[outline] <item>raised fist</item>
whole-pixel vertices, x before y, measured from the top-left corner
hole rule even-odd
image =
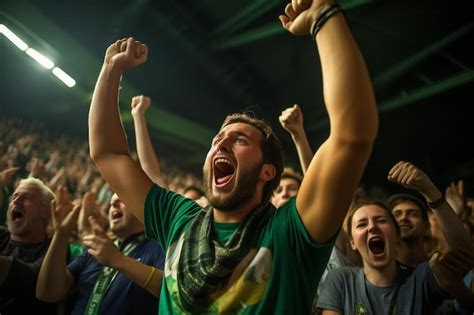
[[[146,62],[148,54],[148,49],[146,45],[141,43],[140,41],[137,41],[132,37],[121,39],[112,44],[107,48],[105,56],[105,63],[114,67],[123,72],[124,71],[135,67]]]
[[[281,115],[279,117],[279,121],[283,128],[293,135],[304,132],[303,125],[303,115],[299,106],[296,104],[292,107],[290,107],[282,111]]]
[[[148,97],[141,95],[132,98],[131,105],[131,111],[132,115],[138,114],[142,114],[143,115],[149,107],[151,103],[151,99]]]

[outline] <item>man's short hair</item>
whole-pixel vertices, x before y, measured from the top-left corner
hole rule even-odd
[[[55,197],[54,193],[44,182],[37,178],[33,177],[28,177],[28,178],[20,180],[19,185],[26,185],[28,184],[36,186],[39,190],[41,195],[41,203],[44,205],[49,207],[49,206],[51,202]]]
[[[379,200],[370,198],[364,198],[352,204],[349,210],[345,219],[344,225],[344,229],[349,239],[353,239],[351,234],[352,230],[352,220],[354,215],[356,211],[364,206],[374,205],[380,207],[386,211],[394,226],[396,231],[396,235],[399,236],[400,234],[400,228],[396,219],[388,206],[383,202]]]
[[[428,222],[428,207],[426,203],[416,196],[411,194],[405,193],[398,193],[400,194],[395,194],[390,197],[388,201],[390,209],[393,211],[394,208],[399,204],[406,201],[410,201],[414,203],[420,208],[423,221],[424,222]]]
[[[244,123],[252,126],[259,130],[263,136],[260,145],[263,155],[264,163],[274,165],[276,173],[274,178],[266,183],[263,189],[262,198],[262,204],[267,203],[270,199],[273,192],[279,185],[284,166],[284,160],[282,147],[280,141],[273,132],[269,124],[262,120],[251,116],[247,113],[235,113],[226,117],[219,131],[220,131],[227,126],[234,123]]]
[[[281,179],[283,179],[288,178],[293,179],[298,182],[298,183],[300,186],[303,178],[303,177],[292,168],[290,167],[285,167],[281,175]]]

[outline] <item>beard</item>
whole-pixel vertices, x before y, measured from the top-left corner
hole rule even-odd
[[[256,189],[259,176],[261,170],[264,163],[263,161],[254,167],[254,168],[234,174],[236,175],[234,186],[230,192],[225,195],[217,193],[213,193],[212,188],[213,176],[211,176],[209,170],[210,168],[205,166],[203,169],[203,179],[205,191],[205,194],[211,206],[216,209],[229,212],[233,210],[238,209],[254,196]]]
[[[13,224],[10,212],[8,212],[7,215],[7,227],[11,235],[21,236],[28,232],[32,230],[33,226],[33,222],[32,221],[27,219],[23,221],[23,223],[19,226]]]

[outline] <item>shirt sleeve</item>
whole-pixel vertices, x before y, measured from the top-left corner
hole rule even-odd
[[[192,200],[184,197],[181,195],[158,186],[159,185],[153,185],[148,194],[145,203],[145,232],[147,237],[158,241],[163,250],[166,251],[168,244],[170,234],[174,231],[189,223],[197,212],[202,209],[199,205]]]
[[[90,256],[88,252],[84,251],[81,255],[77,256],[72,262],[67,265],[67,268],[69,271],[73,276],[77,284],[78,282],[78,278],[86,263]]]
[[[337,311],[343,313],[344,307],[344,303],[343,299],[344,293],[344,279],[341,267],[336,269],[330,270],[325,281],[321,286],[321,293],[318,299],[316,304],[318,309],[322,310],[326,309],[327,310]]]
[[[442,300],[450,297],[449,293],[440,288],[435,279],[432,269],[431,269],[429,261],[427,261],[417,266],[414,271],[415,273],[415,277],[420,280],[416,282],[422,284],[422,291],[425,296],[425,300]]]
[[[326,243],[322,244],[315,244],[312,238],[303,223],[296,207],[296,198],[293,197],[282,207],[278,209],[275,215],[272,224],[278,243],[288,243],[289,249],[296,254],[294,258],[298,260],[298,263],[304,265],[310,262],[319,261],[318,266],[313,266],[310,268],[317,268],[322,270],[317,271],[322,274],[326,266],[337,238],[338,233]]]

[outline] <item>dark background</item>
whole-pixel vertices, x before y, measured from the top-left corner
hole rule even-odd
[[[0,57],[1,115],[44,121],[48,128],[86,138],[87,132],[87,114],[91,95],[106,47],[118,38],[133,36],[150,46],[148,63],[125,75],[121,100],[124,123],[129,132],[133,130],[129,113],[130,100],[133,95],[142,94],[152,97],[153,106],[147,115],[154,144],[159,156],[166,157],[199,175],[210,141],[226,114],[249,109],[272,124],[284,145],[288,164],[298,168],[297,156],[289,135],[279,126],[277,118],[283,109],[296,103],[302,107],[306,129],[314,150],[328,135],[325,107],[322,100],[320,70],[316,49],[309,36],[296,37],[282,30],[278,18],[287,3],[280,1],[238,0],[216,1],[205,0],[185,1],[62,1],[56,0],[38,1],[0,0],[0,21],[18,34],[32,47],[46,55],[77,80],[77,85],[70,89],[0,35]],[[400,160],[412,161],[433,177],[439,186],[444,186],[454,179],[465,178],[469,193],[474,196],[473,110],[474,70],[474,1],[393,1],[347,0],[338,2],[345,8],[346,18],[365,57],[373,80],[380,112],[380,133],[363,180],[366,185],[380,185],[390,190],[394,188],[386,183],[386,174],[393,164]],[[128,134],[132,143],[133,133]]]

